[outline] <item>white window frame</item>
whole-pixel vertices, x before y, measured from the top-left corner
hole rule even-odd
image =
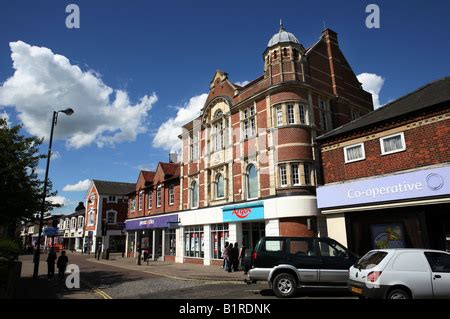
[[[84,220],[83,221],[84,217],[83,216],[79,216],[77,222],[78,228],[83,228]]]
[[[170,185],[168,189],[169,205],[173,205],[174,203],[174,185]]]
[[[106,221],[108,225],[113,225],[117,224],[117,211],[113,210],[110,210],[106,211]],[[109,216],[112,212],[114,215],[114,221],[113,223],[109,222]]]
[[[301,185],[301,181],[299,171],[299,167],[300,167],[299,163],[291,163],[291,173],[292,185],[295,186],[299,186]],[[295,183],[295,176],[297,180],[297,183]],[[293,168],[296,166],[296,169]]]
[[[277,127],[283,126],[284,125],[283,120],[283,105],[281,104],[279,104],[275,106],[275,115]],[[281,123],[280,121],[281,119]]]
[[[221,173],[217,173],[215,177],[215,199],[217,200],[225,198],[225,178],[224,174],[220,172]],[[223,187],[223,196],[219,196],[218,192],[219,184],[219,180],[218,182],[219,177],[222,177]]]
[[[136,201],[135,197],[134,197],[130,199],[130,213],[134,213],[136,210]]]
[[[149,211],[152,207],[152,193],[153,193],[151,189],[147,194],[148,196],[148,209]]]
[[[304,185],[309,186],[314,184],[312,179],[311,176],[312,170],[313,172],[312,164],[307,162],[304,162],[303,165],[303,171]],[[308,184],[307,180],[308,178],[309,182]],[[307,166],[307,170],[306,168]],[[306,174],[307,173],[309,174]]]
[[[286,107],[287,113],[287,121],[289,125],[296,124],[295,117],[295,105],[292,103],[288,103]],[[290,108],[292,112],[289,112]],[[292,116],[292,117],[290,116],[291,114]],[[292,123],[291,121],[292,119]]]
[[[303,125],[308,125],[307,114],[307,106],[304,104],[300,103],[299,106],[298,111],[299,109],[299,123]],[[303,121],[302,118],[302,112],[303,114]]]
[[[287,187],[288,185],[287,167],[287,164],[280,164],[279,166],[279,170],[280,186],[283,187]],[[283,185],[283,179],[282,168],[284,168],[284,172],[285,182]]]
[[[404,151],[406,150],[406,145],[405,141],[404,132],[399,132],[401,133],[397,133],[382,137],[379,139],[381,151],[381,155],[387,155]],[[386,152],[384,148],[384,143],[382,142],[386,139],[391,138],[396,136],[400,136],[401,138],[402,148],[397,150]]]
[[[242,126],[242,130],[244,139],[249,139],[255,136],[256,136],[256,110],[254,105],[252,105],[242,111],[241,119]]]
[[[160,185],[158,185],[157,189],[156,200],[156,204],[157,208],[161,207],[162,205],[162,186]]]
[[[92,226],[95,225],[95,220],[94,211],[92,208],[88,213],[88,226]],[[91,223],[91,215],[93,216],[92,221]]]
[[[197,132],[193,132],[192,136],[190,138],[190,160],[192,161],[197,160],[199,156],[198,147],[198,134]]]
[[[190,182],[190,190],[189,203],[190,208],[194,209],[199,207],[199,197],[200,193],[199,188],[199,184],[198,180],[195,179]],[[196,193],[197,198],[197,202],[195,206],[193,202],[194,193]],[[193,185],[195,181],[195,187],[194,189]]]
[[[345,163],[351,163],[364,160],[366,159],[365,151],[365,147],[364,143],[356,143],[358,144],[354,144],[344,147],[344,155]],[[356,147],[359,146],[362,148],[362,158],[355,159],[351,160],[348,159],[347,150],[347,149]]]
[[[118,197],[114,195],[108,195],[107,202],[108,203],[117,203]],[[111,198],[111,197],[113,197],[112,201]]]
[[[140,213],[143,209],[144,199],[144,191],[140,190],[142,191],[139,191],[138,196],[138,210]]]

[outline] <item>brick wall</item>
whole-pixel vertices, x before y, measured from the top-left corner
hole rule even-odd
[[[314,237],[315,235],[314,230],[308,230],[307,222],[307,218],[301,218],[298,217],[294,218],[286,218],[280,219],[279,223],[280,231],[280,236],[306,237]]]
[[[324,173],[325,183],[330,183],[384,174],[436,164],[450,162],[450,119],[445,120],[421,126],[403,131],[406,145],[406,150],[401,152],[382,156],[379,138],[364,142],[366,159],[361,161],[345,164],[343,146],[329,151],[322,152],[322,157]],[[397,126],[403,125],[409,122],[398,123]]]

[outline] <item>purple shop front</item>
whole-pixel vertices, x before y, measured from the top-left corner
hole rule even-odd
[[[178,223],[178,214],[174,215],[165,216],[144,218],[133,220],[128,220],[124,223],[126,223],[125,229],[128,230],[151,229],[162,228],[169,228],[171,223]]]

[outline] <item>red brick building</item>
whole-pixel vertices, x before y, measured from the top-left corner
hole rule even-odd
[[[248,247],[254,246],[262,235],[284,235],[311,236],[325,233],[324,226],[316,206],[316,186],[321,179],[319,151],[315,141],[316,137],[367,113],[373,110],[371,95],[363,90],[352,69],[340,49],[336,32],[329,29],[324,30],[317,42],[307,48],[292,34],[288,32],[281,26],[279,31],[273,35],[263,53],[263,75],[244,86],[235,85],[223,71],[216,71],[210,83],[208,97],[200,116],[183,127],[180,178],[180,220],[182,227],[177,230],[177,261],[208,264],[221,262],[221,252],[225,241],[243,243]]]
[[[135,184],[129,183],[94,180],[93,179],[86,195],[85,205],[86,209],[85,219],[85,228],[83,245],[83,249],[88,249],[91,253],[99,250],[104,251],[109,248],[111,252],[125,252],[125,238],[124,223],[127,217],[128,209],[128,194],[135,188]],[[102,229],[106,229],[106,231],[102,233]]]
[[[169,229],[167,222],[178,222],[178,216],[176,213],[180,208],[180,164],[176,163],[167,163],[159,162],[155,172],[145,171],[141,171],[138,177],[134,190],[130,194],[127,221],[126,220],[127,237],[127,257],[135,256],[137,249],[141,249],[143,258],[149,256],[153,259],[174,260],[176,251],[175,238],[175,229]]]
[[[442,249],[449,249],[450,233],[450,76],[431,83],[348,124],[320,136],[317,140],[320,144],[325,186],[318,187],[318,201],[319,207],[327,218],[328,234],[345,244],[358,253],[362,253],[377,247],[420,247]]]

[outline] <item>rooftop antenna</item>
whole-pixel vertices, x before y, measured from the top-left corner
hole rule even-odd
[[[323,23],[324,31],[326,28],[326,22],[324,20]]]
[[[283,31],[284,29],[283,22],[282,24],[282,20],[280,17],[280,31]]]

